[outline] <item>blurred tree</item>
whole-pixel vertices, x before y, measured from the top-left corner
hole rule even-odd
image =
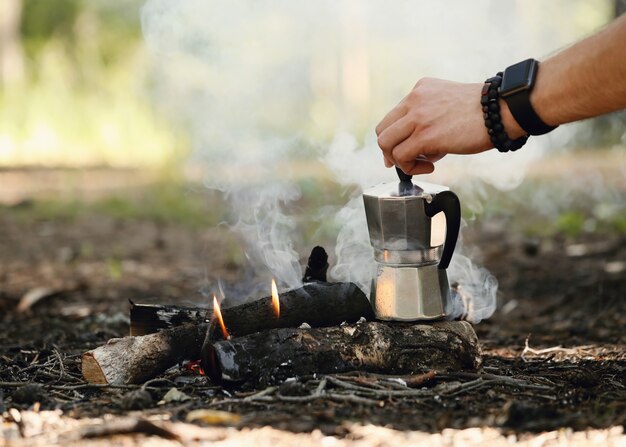
[[[24,73],[24,58],[20,36],[20,23],[22,11],[22,0],[2,0],[0,3],[0,85],[5,85],[22,80]]]

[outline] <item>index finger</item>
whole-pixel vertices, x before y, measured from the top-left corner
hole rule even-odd
[[[407,107],[400,103],[389,112],[380,122],[375,129],[377,136],[378,136],[386,129],[392,124],[400,119],[406,115],[408,111]]]

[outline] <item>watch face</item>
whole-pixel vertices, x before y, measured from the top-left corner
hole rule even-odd
[[[533,59],[529,59],[513,65],[507,68],[504,73],[502,83],[500,89],[500,95],[504,97],[530,88],[533,84],[536,71],[537,62]]]

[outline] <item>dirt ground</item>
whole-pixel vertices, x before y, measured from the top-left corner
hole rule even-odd
[[[26,200],[2,208],[0,216],[0,412],[2,420],[0,443],[7,445],[137,445],[149,441],[151,445],[344,445],[511,445],[626,445],[623,429],[626,421],[626,299],[626,233],[617,228],[566,234],[566,230],[533,234],[511,231],[511,220],[498,216],[478,220],[463,231],[466,243],[481,249],[478,258],[499,280],[499,308],[492,318],[475,326],[483,349],[483,370],[475,373],[441,374],[404,394],[385,377],[363,374],[323,377],[314,374],[259,391],[217,387],[183,365],[142,386],[94,388],[81,380],[80,354],[128,332],[128,301],[184,304],[202,302],[201,288],[219,279],[234,282],[244,274],[232,250],[232,241],[225,228],[93,213],[66,218],[30,216]],[[165,396],[173,387],[184,394]],[[524,210],[526,221],[535,219]]]

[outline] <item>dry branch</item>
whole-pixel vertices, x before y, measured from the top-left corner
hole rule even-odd
[[[336,373],[354,370],[398,374],[411,374],[432,371],[476,370],[481,365],[481,351],[475,332],[468,322],[439,322],[431,324],[420,324],[371,322],[348,326],[306,329],[281,329],[248,335],[234,339],[214,342],[210,347],[204,369],[214,382],[246,382],[266,384],[278,382],[290,377],[315,373]]]

